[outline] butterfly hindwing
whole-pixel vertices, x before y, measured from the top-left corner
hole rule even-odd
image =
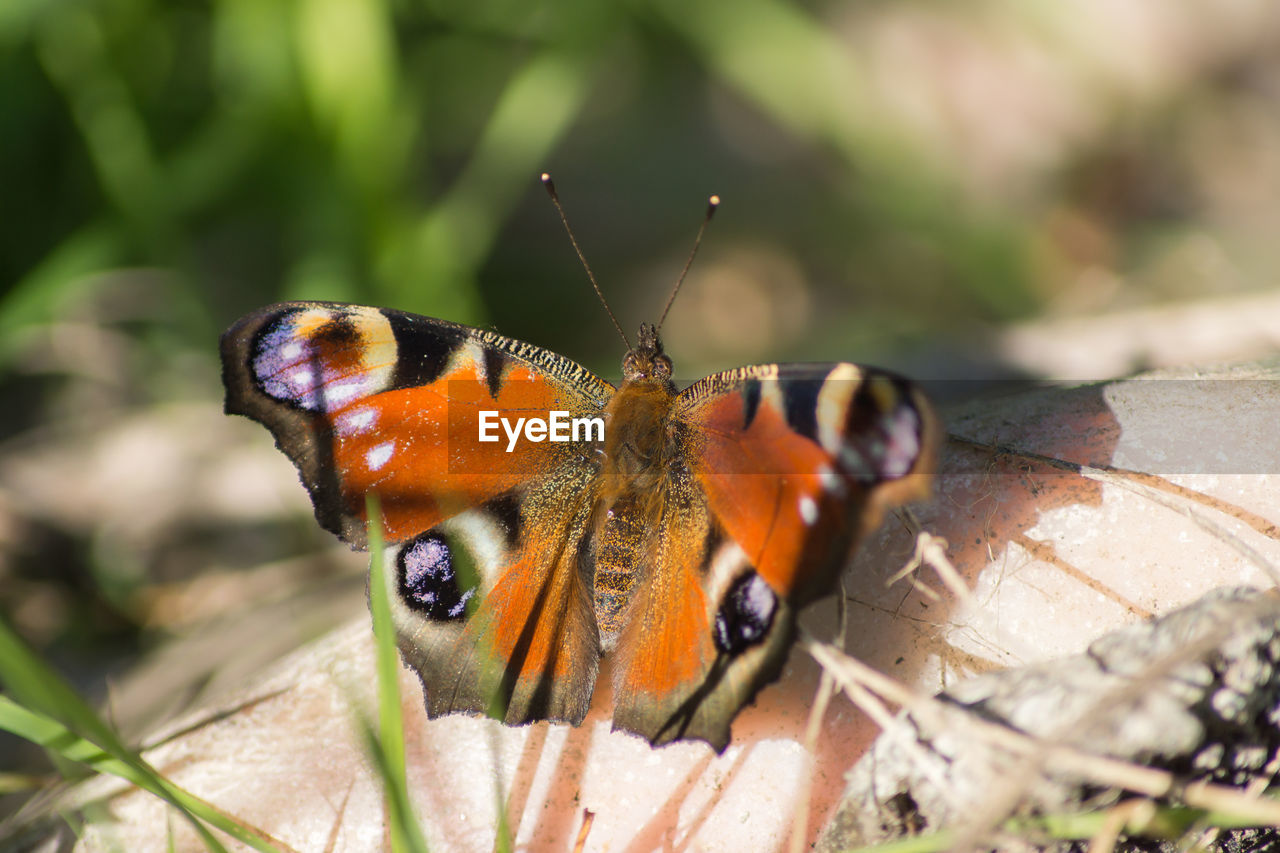
[[[644,581],[638,584],[625,626],[618,641],[614,672],[614,727],[637,734],[658,745],[681,739],[703,739],[719,752],[729,743],[731,719],[775,674],[794,637],[794,620],[790,605],[769,588],[752,568],[739,546],[725,535],[689,472],[669,480],[660,520],[644,551]]]
[[[564,494],[584,495],[591,471],[566,466],[522,493],[520,500],[508,496],[465,511],[387,552],[385,573],[402,655],[422,679],[429,717],[458,712],[485,714],[515,724],[546,719],[578,724],[586,713],[596,676],[601,646],[585,577],[581,576],[578,545],[584,538],[588,511],[587,500],[563,501]]]

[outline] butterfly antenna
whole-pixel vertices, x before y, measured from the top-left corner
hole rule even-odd
[[[584,268],[592,286],[628,350],[632,348],[627,337],[607,302],[587,261],[575,237],[557,193],[553,182],[549,174],[544,172],[540,177],[563,223],[572,245]]]
[[[705,215],[697,234],[694,245],[686,262],[671,292],[656,328],[660,330],[679,290],[695,258],[707,226],[710,222],[720,202],[719,195],[712,195],[709,199]]]

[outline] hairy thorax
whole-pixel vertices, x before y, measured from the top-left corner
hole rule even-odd
[[[669,458],[676,450],[672,445],[673,436],[669,416],[675,396],[668,383],[650,380],[624,383],[605,410],[605,441],[602,471],[606,492],[646,491],[657,486],[665,472]]]

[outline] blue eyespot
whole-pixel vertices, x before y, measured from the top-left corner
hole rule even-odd
[[[749,570],[732,583],[716,615],[713,627],[713,639],[717,649],[724,654],[735,655],[762,641],[771,626],[778,602],[775,594],[766,582],[753,570]]]
[[[475,585],[464,587],[455,566],[453,550],[443,535],[430,530],[403,546],[397,558],[401,594],[406,603],[416,611],[435,621],[449,621],[464,618],[468,602],[476,592]]]

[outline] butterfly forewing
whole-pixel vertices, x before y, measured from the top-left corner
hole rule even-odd
[[[930,405],[907,381],[887,372],[845,363],[752,366],[710,376],[683,392],[677,410],[693,437],[690,464],[715,516],[771,587],[799,606],[831,591],[837,575],[832,566],[843,561],[863,531],[875,526],[884,507],[926,494],[938,437]]]
[[[388,541],[394,542],[420,533],[457,512],[526,485],[529,481],[590,452],[577,445],[519,442],[509,453],[500,429],[497,442],[478,442],[480,413],[499,412],[512,416],[561,410],[584,416],[598,414],[614,389],[568,359],[502,336],[404,312],[334,303],[275,304],[245,317],[221,338],[228,413],[247,415],[267,426],[299,470],[322,525],[356,547],[365,545],[364,495],[375,490],[381,495]]]

